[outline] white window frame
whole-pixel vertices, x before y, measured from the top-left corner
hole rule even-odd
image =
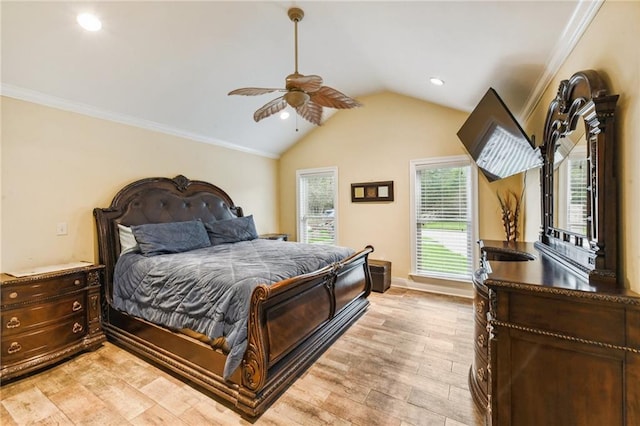
[[[471,282],[474,265],[478,265],[479,251],[477,243],[478,239],[478,168],[471,158],[465,155],[458,156],[449,156],[411,160],[410,163],[410,217],[411,253],[411,275],[419,277],[434,278],[446,281],[459,282]],[[470,240],[471,263],[472,267],[468,278],[463,279],[457,278],[453,278],[447,275],[417,273],[417,230],[416,203],[419,189],[416,185],[416,174],[419,168],[424,166],[433,167],[459,167],[470,166],[470,180],[471,186],[470,190],[471,216],[471,236]]]
[[[334,181],[334,189],[333,200],[334,210],[335,210],[333,219],[334,223],[334,238],[332,244],[337,245],[338,243],[338,201],[339,197],[338,188],[338,168],[334,166],[330,167],[305,169],[296,170],[296,224],[297,240],[302,241],[303,232],[302,227],[303,218],[301,217],[302,207],[302,201],[300,191],[300,184],[301,178],[316,175],[333,173]]]

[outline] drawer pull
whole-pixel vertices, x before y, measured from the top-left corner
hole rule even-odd
[[[13,292],[9,294],[9,298],[14,299],[18,297],[18,293],[17,292]]]
[[[19,319],[17,317],[12,317],[8,322],[7,321],[6,328],[11,329],[20,327],[21,323]]]
[[[22,349],[21,345],[17,342],[12,342],[7,350],[8,354],[13,354],[18,352]]]
[[[81,280],[80,279],[76,279],[75,281],[74,279],[74,285],[78,286],[79,285],[81,284]]]
[[[83,331],[83,326],[80,324],[76,322],[77,323],[74,323],[72,330],[74,334],[78,333],[82,331]]]
[[[480,381],[486,381],[486,373],[484,368],[479,368],[477,371],[477,376]]]
[[[477,342],[480,347],[485,347],[485,336],[484,334],[480,334],[477,339]]]
[[[72,311],[74,312],[78,311],[82,309],[82,304],[80,302],[76,301],[73,302]]]

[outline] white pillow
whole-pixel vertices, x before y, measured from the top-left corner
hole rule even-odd
[[[140,252],[140,248],[135,238],[131,228],[118,223],[119,235],[121,250],[120,255],[131,252]]]

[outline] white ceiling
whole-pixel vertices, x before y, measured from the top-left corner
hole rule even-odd
[[[286,13],[292,5],[302,7],[306,15],[299,25],[299,72],[322,75],[326,84],[356,98],[386,90],[469,112],[490,86],[495,88],[516,115],[527,115],[553,73],[597,11],[599,2],[577,1],[376,1],[338,2],[274,1],[252,2],[2,2],[2,94],[273,157],[278,156],[314,127],[298,118],[299,133],[294,115],[284,122],[275,115],[255,124],[252,112],[279,94],[250,97],[226,95],[230,90],[241,87],[284,87],[284,77],[294,71],[293,26]],[[89,10],[100,17],[104,28],[98,33],[86,32],[76,24],[76,15]],[[447,81],[443,87],[432,86],[427,80],[434,75]]]

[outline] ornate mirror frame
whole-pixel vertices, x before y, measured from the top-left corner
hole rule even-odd
[[[542,227],[539,241],[535,243],[537,248],[595,283],[617,283],[618,271],[618,226],[617,149],[614,112],[619,95],[608,95],[605,85],[596,71],[586,70],[575,73],[570,79],[561,81],[556,97],[549,106],[545,123],[543,145],[541,149],[544,160],[541,172],[541,193]],[[581,117],[584,123],[587,146],[587,231],[585,235],[554,227],[554,157],[558,141],[575,130]]]

